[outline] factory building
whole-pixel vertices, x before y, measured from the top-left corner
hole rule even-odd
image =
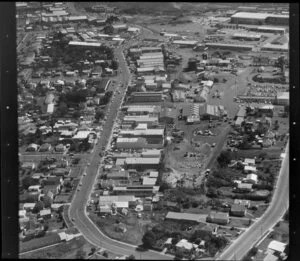
[[[253,46],[251,45],[244,45],[230,44],[214,43],[206,43],[206,47],[214,49],[225,49],[229,50],[244,51],[252,51]]]
[[[133,92],[131,95],[131,101],[134,102],[161,102],[163,97],[163,93],[161,92]]]
[[[264,13],[243,12],[238,12],[231,16],[231,23],[236,24],[248,24],[263,25],[267,24],[282,25],[288,25],[289,23],[289,15],[283,15]]]

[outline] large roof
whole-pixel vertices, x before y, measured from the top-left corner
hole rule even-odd
[[[187,220],[199,222],[203,219],[200,218],[203,217],[199,214],[185,213],[172,212],[168,212],[166,218],[167,219],[185,220]]]
[[[238,12],[231,16],[233,18],[239,18],[256,19],[261,19],[263,20],[267,18],[270,14],[264,13],[245,12]]]

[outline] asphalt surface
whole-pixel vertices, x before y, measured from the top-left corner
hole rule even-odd
[[[110,138],[114,123],[121,105],[123,96],[125,96],[126,88],[124,87],[119,87],[120,93],[115,92],[115,97],[111,100],[110,109],[102,133],[97,146],[95,147],[94,152],[90,155],[89,164],[86,169],[86,175],[81,178],[82,184],[80,191],[76,191],[70,206],[69,215],[71,219],[82,234],[88,242],[98,247],[104,248],[118,255],[129,255],[133,254],[136,258],[157,260],[162,259],[173,259],[173,256],[166,255],[153,251],[140,252],[136,251],[136,246],[131,245],[114,240],[104,235],[92,221],[87,216],[85,208],[96,178],[101,159],[99,155],[103,147],[106,147]],[[119,62],[119,68],[123,71],[119,76],[120,81],[125,85],[129,80],[130,74],[121,51],[121,47],[115,49],[115,55]]]
[[[266,211],[261,217],[258,221],[257,221],[222,253],[216,260],[241,260],[246,254],[265,233],[274,226],[280,220],[287,210],[289,206],[289,141],[286,148],[286,155],[283,160],[279,175],[277,182],[277,187],[274,192],[271,203]]]

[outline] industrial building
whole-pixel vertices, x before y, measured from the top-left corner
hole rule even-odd
[[[289,102],[290,97],[289,92],[278,92],[276,97],[275,102],[276,103],[279,105],[289,105],[290,101]]]
[[[231,16],[231,23],[238,24],[255,24],[260,25],[269,24],[288,25],[289,23],[289,15],[282,15],[266,13],[262,13],[244,12],[238,12]]]
[[[98,42],[86,42],[74,41],[70,41],[68,45],[70,46],[68,47],[84,48],[99,48],[102,44]]]
[[[185,40],[176,40],[172,42],[174,43],[172,44],[178,45],[183,48],[184,47],[195,47],[198,42],[197,41]]]
[[[161,108],[160,106],[154,105],[131,105],[124,107],[127,108],[127,114],[132,116],[135,115],[147,115],[158,116],[160,112]]]
[[[253,47],[252,45],[245,45],[231,44],[213,43],[206,43],[205,46],[210,48],[217,49],[225,49],[229,50],[244,51],[252,51]]]
[[[131,101],[134,102],[161,102],[163,97],[163,93],[161,92],[133,92],[131,95]]]
[[[254,34],[238,33],[234,33],[232,36],[233,39],[244,40],[246,40],[257,41],[261,39],[261,35],[259,34]]]

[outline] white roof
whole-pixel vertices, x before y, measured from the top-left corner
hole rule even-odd
[[[52,103],[48,104],[47,109],[47,113],[53,113],[54,111],[54,105],[55,104]]]
[[[246,177],[246,179],[248,179],[252,180],[257,181],[257,177],[259,177],[255,174],[248,174]]]
[[[118,134],[122,135],[126,135],[139,136],[146,136],[157,135],[161,135],[161,137],[164,133],[164,129],[148,129],[144,130],[123,130]]]
[[[268,252],[264,259],[262,260],[265,261],[277,261],[278,259],[278,257],[274,255],[273,254]]]
[[[189,41],[179,40],[175,40],[174,42],[173,40],[173,44],[181,44],[194,45],[198,42],[196,41]]]
[[[137,68],[137,72],[142,72],[153,71],[154,69],[154,67],[145,67],[143,68]]]
[[[126,158],[125,161],[127,164],[159,164],[160,160],[159,158],[137,158],[133,157],[131,158]]]
[[[176,247],[182,247],[189,250],[193,248],[197,248],[199,246],[195,244],[193,244],[189,242],[185,239],[183,239],[179,241],[176,245]]]
[[[149,177],[153,177],[152,178],[154,177],[157,178],[158,176],[158,172],[156,171],[151,171],[149,175]]]
[[[268,249],[275,250],[273,251],[283,252],[285,250],[286,244],[275,240],[274,240],[270,242],[268,246]]]
[[[48,215],[51,214],[51,209],[45,209],[41,210],[39,214],[42,216],[44,215]]]
[[[33,186],[29,186],[28,189],[29,190],[33,190],[42,188],[41,187],[41,185],[31,185]]]
[[[278,92],[277,95],[277,99],[288,99],[289,101],[289,95],[290,97],[289,92]]]
[[[117,208],[128,208],[129,206],[128,200],[127,202],[114,201],[116,202],[113,202]]]
[[[256,167],[254,166],[245,166],[244,169],[246,171],[251,171],[256,172]]]
[[[90,133],[90,131],[80,131],[72,138],[75,139],[83,139],[87,138]]]
[[[25,217],[26,215],[26,210],[19,210],[19,217]]]
[[[157,178],[143,177],[143,185],[155,185],[156,181],[157,181]]]
[[[245,158],[244,161],[244,163],[251,164],[255,164],[255,159]]]
[[[151,150],[147,150],[142,152],[142,156],[153,155],[161,155],[161,151],[157,149],[153,149]]]
[[[36,203],[24,203],[23,208],[25,209],[26,208],[30,208],[28,209],[33,208],[34,208],[35,204]]]
[[[168,238],[165,243],[166,244],[171,244],[172,242],[172,238]]]
[[[272,14],[265,13],[261,13],[245,12],[238,12],[231,16],[233,18],[238,18],[255,19],[265,19],[271,15]]]
[[[259,34],[253,34],[239,33],[234,33],[233,36],[235,37],[239,37],[254,38],[259,38],[262,36]]]
[[[117,143],[126,142],[134,143],[138,142],[138,138],[126,138],[118,137],[117,139]]]
[[[69,45],[78,46],[94,47],[100,47],[101,45],[101,43],[97,43],[91,42],[90,43],[86,42],[72,41],[71,42],[70,40]]]

